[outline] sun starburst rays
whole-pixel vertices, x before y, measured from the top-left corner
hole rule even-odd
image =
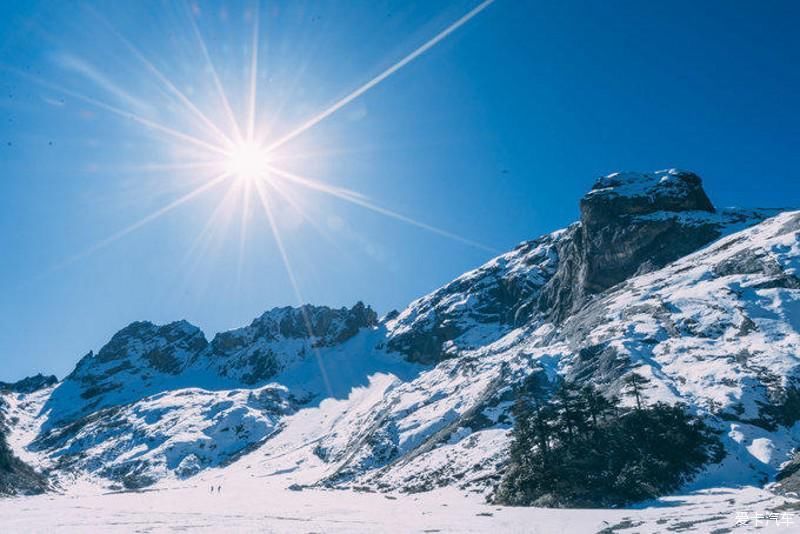
[[[253,17],[252,39],[251,46],[251,57],[248,96],[247,123],[247,136],[245,142],[251,144],[255,142],[256,103],[257,93],[258,63],[259,49],[260,43],[259,36],[260,12],[258,0],[256,2]],[[269,153],[269,150],[264,151]]]
[[[276,149],[302,134],[385,80],[429,50],[453,32],[466,23],[494,2],[496,0],[484,0],[484,1],[397,62],[370,80],[355,89],[342,98],[271,143],[268,147],[269,152]]]
[[[219,75],[208,51],[208,48],[195,19],[191,12],[187,11],[188,17],[192,31],[209,72],[218,98],[224,110],[226,118],[233,131],[233,137],[237,144],[241,144],[245,141],[238,122],[231,106],[230,101],[219,77]]]
[[[255,1],[250,20],[249,62],[245,84],[244,117],[237,117],[193,13],[187,8],[191,36],[215,94],[224,124],[217,124],[192,97],[192,93],[183,90],[102,15],[92,12],[122,44],[160,89],[185,113],[177,123],[125,108],[66,88],[35,79],[40,85],[145,128],[174,144],[176,160],[171,162],[150,161],[116,169],[121,172],[162,173],[194,173],[203,178],[195,187],[122,229],[98,241],[70,262],[108,246],[137,230],[163,217],[218,186],[226,185],[212,212],[187,252],[187,257],[192,257],[206,247],[210,239],[234,220],[238,221],[237,285],[241,281],[248,239],[254,230],[253,206],[259,207],[271,238],[274,242],[296,298],[302,304],[302,294],[288,255],[275,209],[279,202],[290,208],[325,238],[331,240],[325,229],[298,200],[299,192],[313,192],[329,196],[389,218],[470,246],[488,250],[484,245],[382,206],[358,192],[299,174],[281,166],[305,156],[295,153],[286,158],[286,145],[382,82],[429,50],[495,1],[485,0],[369,81],[348,92],[346,96],[276,137],[267,138],[274,124],[260,128],[258,111],[261,34],[260,5]],[[189,129],[184,126],[191,123],[197,126]]]
[[[125,46],[131,53],[146,69],[151,74],[156,78],[163,88],[167,90],[175,98],[190,111],[191,115],[202,123],[214,136],[218,138],[227,149],[233,149],[237,144],[215,124],[206,114],[202,112],[192,100],[188,97],[165,75],[132,43],[114,28],[112,24],[104,17],[95,11],[91,10],[95,15]]]

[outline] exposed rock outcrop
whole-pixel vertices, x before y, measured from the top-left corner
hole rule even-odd
[[[333,309],[325,306],[311,306],[275,308],[263,314],[246,327],[218,334],[209,343],[201,330],[186,321],[178,321],[165,325],[156,325],[146,321],[132,323],[115,334],[97,354],[91,352],[81,359],[74,370],[56,389],[45,407],[50,424],[59,424],[105,408],[126,404],[151,395],[179,388],[196,387],[214,390],[262,384],[281,370],[312,353],[316,348],[345,342],[362,329],[377,326],[377,315],[370,307],[359,302],[350,308]]]
[[[708,244],[735,229],[760,222],[776,212],[770,210],[765,212],[732,210],[717,212],[703,189],[701,179],[694,173],[672,169],[653,173],[616,173],[599,179],[580,202],[581,223],[570,227],[570,239],[563,240],[558,248],[559,270],[543,289],[538,308],[550,319],[559,323],[582,306],[591,297],[635,275],[655,270]]]
[[[411,303],[407,309],[387,321],[389,348],[403,354],[411,361],[428,364],[437,362],[462,350],[476,347],[495,340],[509,328],[526,322],[530,317],[542,289],[556,271],[558,264],[557,248],[571,235],[569,230],[555,232],[521,244],[511,251],[492,260],[483,266],[467,273],[432,293]]]
[[[31,393],[54,385],[59,381],[55,375],[44,375],[40,373],[39,374],[27,377],[16,382],[11,383],[5,382],[0,382],[0,392],[5,391],[16,393]]]
[[[29,495],[43,493],[49,489],[49,484],[46,477],[36,471],[17,457],[8,445],[6,436],[9,431],[5,417],[5,410],[6,406],[4,400],[0,396],[0,496]],[[37,382],[33,380],[30,384]],[[24,380],[16,383],[24,382]]]
[[[352,337],[362,328],[376,327],[378,323],[377,314],[369,307],[358,301],[353,307],[334,309],[324,306],[305,305],[298,308],[286,307],[273,309],[266,312],[252,322],[249,326],[219,334],[212,340],[207,350],[197,355],[194,365],[207,371],[216,376],[236,379],[247,386],[257,384],[273,376],[290,362],[305,357],[317,348],[343,343]]]

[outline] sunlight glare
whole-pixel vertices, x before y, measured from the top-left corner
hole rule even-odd
[[[226,171],[243,181],[251,181],[256,178],[263,177],[266,175],[269,163],[269,154],[265,148],[260,146],[255,143],[243,143],[235,148],[229,155],[226,162]]]

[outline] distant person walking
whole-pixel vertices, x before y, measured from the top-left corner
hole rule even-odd
[[[210,488],[210,493],[212,493],[213,495],[214,491],[214,487],[213,484]]]
[[[221,493],[221,487],[222,489],[221,485],[218,485],[217,488],[217,493]]]

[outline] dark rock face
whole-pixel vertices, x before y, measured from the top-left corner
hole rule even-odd
[[[320,346],[327,346],[343,342],[355,335],[360,328],[377,326],[377,315],[375,311],[361,302],[357,302],[352,308],[333,309],[326,306],[305,305],[298,308],[288,307],[276,309],[266,313],[254,322],[250,327],[257,327],[262,335],[275,338],[279,335],[285,338],[316,338],[315,345]]]
[[[775,481],[776,483],[772,490],[780,495],[797,494],[800,490],[800,454],[795,454],[791,460],[784,466],[776,476]]]
[[[102,348],[96,357],[99,362],[105,362],[121,360],[140,349],[144,349],[142,356],[152,367],[164,373],[175,374],[179,373],[186,362],[184,358],[179,357],[181,353],[191,354],[203,350],[207,344],[205,337],[199,329],[185,321],[178,321],[162,326],[158,326],[148,322],[136,322],[116,334],[107,345]]]
[[[343,342],[355,336],[361,328],[372,327],[377,326],[378,322],[377,313],[368,306],[359,301],[346,313],[331,341],[335,344]]]
[[[97,383],[124,370],[145,367],[150,367],[160,372],[174,375],[180,373],[189,362],[190,356],[204,349],[208,343],[200,330],[186,321],[179,321],[160,326],[149,322],[134,322],[116,333],[108,343],[95,355],[91,352],[79,362],[74,371],[69,375],[68,379],[77,379],[89,383]]]
[[[648,270],[656,269],[703,246],[721,234],[712,224],[687,224],[678,217],[656,217],[649,219],[634,217],[665,212],[716,212],[702,188],[700,177],[692,173],[677,171],[669,171],[650,175],[631,174],[615,175],[599,179],[592,189],[580,202],[585,269],[583,284],[588,293],[600,292],[628,278],[644,267]]]
[[[7,428],[4,413],[4,401],[0,397],[0,496],[31,495],[43,493],[49,489],[49,485],[45,476],[37,472],[31,467],[14,455],[6,440]]]
[[[643,215],[661,211],[672,212],[695,211],[716,212],[703,189],[701,180],[695,173],[674,170],[661,171],[650,174],[634,173],[617,173],[598,179],[590,191],[580,200],[581,218],[584,225],[592,227],[601,227],[614,223],[622,216]]]
[[[583,225],[573,228],[572,242],[565,242],[559,250],[561,261],[558,271],[543,291],[538,307],[551,319],[559,323],[583,305],[590,296],[597,294],[635,275],[655,270],[708,244],[722,235],[718,225],[711,223],[697,225],[684,223],[678,218],[662,220],[637,220],[621,216],[616,222],[599,228]]]
[[[352,308],[333,309],[326,306],[317,306],[307,305],[297,308],[290,307],[276,308],[266,312],[247,327],[218,334],[211,342],[211,350],[214,354],[225,355],[238,351],[250,345],[255,338],[267,341],[275,341],[281,338],[290,339],[314,338],[315,346],[327,346],[343,342],[355,335],[360,328],[372,327],[378,325],[377,314],[369,307],[358,301]]]
[[[9,391],[15,393],[31,393],[55,385],[58,381],[55,375],[46,376],[40,373],[39,374],[25,378],[16,382],[10,383],[4,382],[0,382],[0,391]]]
[[[0,430],[0,496],[5,495],[30,495],[44,493],[49,487],[46,478],[28,465],[23,462],[12,453],[6,442],[5,437]]]
[[[360,329],[378,326],[377,314],[369,307],[358,301],[353,307],[334,309],[324,306],[310,306],[276,308],[266,312],[246,327],[219,334],[211,342],[208,350],[197,356],[197,363],[215,369],[215,373],[225,377],[238,376],[245,385],[252,385],[276,375],[288,361],[305,355],[306,346],[311,349],[343,343],[355,335]],[[283,340],[307,341],[300,348],[298,354],[284,354],[276,344]]]
[[[581,223],[571,228],[571,239],[564,241],[558,251],[560,261],[558,271],[543,290],[538,308],[550,319],[560,323],[591,297],[635,275],[658,269],[679,258],[698,250],[721,236],[725,226],[731,222],[732,214],[718,215],[703,189],[701,179],[693,173],[675,170],[646,174],[633,173],[615,174],[601,178],[580,202]]]

